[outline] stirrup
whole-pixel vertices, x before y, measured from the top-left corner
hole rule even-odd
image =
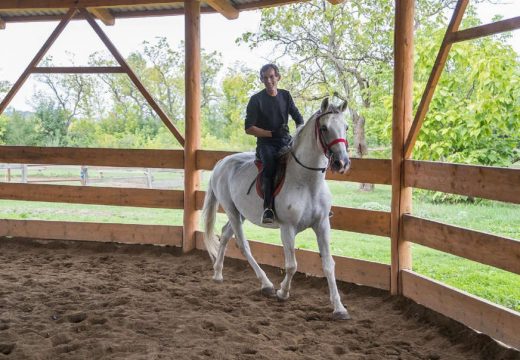
[[[262,215],[262,221],[261,219],[262,224],[270,224],[274,223],[274,213],[272,209],[270,208],[266,208],[268,209],[265,209]]]

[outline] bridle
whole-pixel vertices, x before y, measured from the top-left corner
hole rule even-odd
[[[299,165],[309,170],[325,172],[331,165],[333,153],[331,149],[332,146],[338,143],[345,143],[346,148],[348,148],[348,141],[344,138],[338,138],[331,141],[327,144],[324,137],[323,132],[320,125],[320,118],[327,115],[332,114],[336,114],[340,111],[334,111],[330,110],[322,113],[320,110],[317,114],[315,121],[315,134],[317,141],[320,145],[325,156],[328,160],[327,166],[323,168],[317,168],[309,167],[303,164],[296,156],[292,150],[291,153],[292,156]]]

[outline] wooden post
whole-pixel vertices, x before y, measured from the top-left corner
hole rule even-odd
[[[391,294],[403,293],[400,282],[400,270],[405,269],[411,269],[411,248],[410,243],[403,240],[402,234],[403,214],[411,212],[412,193],[411,188],[404,186],[404,142],[408,135],[412,121],[413,81],[413,42],[414,0],[396,0],[394,47],[394,84],[393,107],[392,144],[392,191],[391,214]]]
[[[196,167],[196,152],[200,145],[200,128],[201,81],[200,66],[201,59],[200,50],[200,2],[197,0],[185,0],[184,4],[185,12],[185,98],[185,134],[184,157],[184,192],[183,251],[188,252],[196,248],[196,233],[199,217],[196,207],[196,191],[199,190],[200,180],[200,172]]]
[[[28,181],[28,169],[27,164],[22,164],[21,167],[21,182],[23,183],[27,183]]]

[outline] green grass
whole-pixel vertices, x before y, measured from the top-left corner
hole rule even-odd
[[[414,271],[488,300],[520,312],[520,275],[515,274],[414,244],[412,250]],[[30,202],[0,200],[0,218],[9,219],[25,219],[127,223],[177,225],[182,225],[182,210],[151,209],[90,205]],[[516,240],[520,240],[520,206],[485,200],[475,204],[437,204],[425,200],[425,195],[414,194],[413,214],[418,216],[455,225],[508,237]],[[390,242],[388,238],[376,236],[333,230],[331,236],[331,246],[333,254],[390,264]],[[363,192],[358,190],[358,185],[353,183],[328,181],[334,197],[334,205],[354,207],[373,210],[390,211],[391,191],[389,186],[377,185],[373,192]],[[262,229],[246,222],[245,233],[249,238],[268,243],[280,244],[279,231]],[[316,241],[312,230],[307,230],[297,236],[296,243],[298,248],[317,251]],[[169,174],[157,173],[162,179],[173,178],[182,181],[177,174]],[[206,188],[209,172],[204,172],[202,179],[202,188]],[[218,215],[217,226],[221,227],[225,222],[225,215]]]

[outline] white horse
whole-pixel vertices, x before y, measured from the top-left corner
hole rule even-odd
[[[311,117],[295,134],[290,158],[288,159],[284,184],[275,201],[276,222],[267,226],[262,224],[263,201],[255,191],[248,191],[252,180],[257,176],[257,170],[254,164],[255,153],[238,153],[222,159],[214,168],[204,202],[203,213],[205,230],[204,237],[205,245],[214,265],[214,281],[223,282],[222,270],[227,243],[234,233],[237,245],[254,270],[261,283],[262,294],[266,296],[274,296],[283,301],[288,300],[292,277],[297,269],[295,254],[295,236],[310,226],[316,234],[324,273],[327,279],[333,308],[333,319],[344,320],[350,317],[340,298],[335,279],[334,268],[335,264],[330,252],[330,226],[329,215],[331,207],[331,195],[325,180],[325,170],[330,167],[332,171],[343,173],[348,170],[350,163],[347,151],[348,144],[345,139],[347,126],[343,113],[348,105],[345,101],[338,107],[330,105],[327,98],[322,101],[320,110]],[[280,228],[285,258],[286,275],[280,285],[280,289],[275,292],[273,285],[253,257],[247,240],[243,232],[242,223],[246,219],[259,226]],[[222,206],[229,219],[223,228],[220,239],[213,234],[218,204]]]

